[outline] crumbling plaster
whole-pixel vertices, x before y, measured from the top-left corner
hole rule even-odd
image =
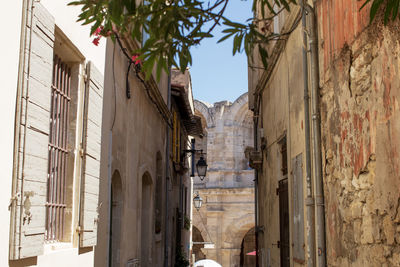
[[[400,49],[398,38],[398,23],[387,27],[376,24],[369,26],[349,45],[345,44],[336,59],[331,62],[321,77],[321,98],[322,140],[324,163],[324,184],[326,207],[327,261],[329,266],[400,266],[400,217],[398,213],[400,201],[400,162],[399,158],[400,132],[399,107],[400,81],[399,72],[400,60],[398,56]]]

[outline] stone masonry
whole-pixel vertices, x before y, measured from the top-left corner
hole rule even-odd
[[[194,193],[198,192],[203,199],[203,205],[199,211],[193,210],[193,226],[199,230],[202,241],[214,243],[214,248],[201,248],[201,253],[196,253],[196,262],[203,257],[214,260],[224,266],[239,266],[241,262],[252,262],[246,257],[254,257],[241,254],[242,242],[245,236],[254,226],[254,190],[253,186],[254,172],[249,167],[245,152],[253,147],[253,137],[252,115],[248,108],[247,94],[243,94],[233,103],[226,101],[218,102],[211,105],[195,100],[195,108],[198,115],[202,117],[205,133],[204,138],[196,140],[196,149],[203,149],[207,154],[208,172],[203,182],[197,176],[194,180]]]

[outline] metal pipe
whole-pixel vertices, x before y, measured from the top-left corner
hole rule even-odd
[[[313,144],[314,179],[315,191],[316,219],[316,238],[318,251],[317,252],[317,262],[319,267],[323,267],[326,266],[325,225],[324,200],[323,191],[322,166],[321,151],[321,135],[319,105],[319,73],[318,50],[318,43],[316,17],[314,10],[309,4],[304,6],[307,12],[311,15],[309,31],[309,38],[311,63],[310,67],[311,71],[311,96],[312,114]]]
[[[170,148],[169,126],[167,123],[166,128],[166,150],[165,161],[166,167],[165,174],[166,172],[165,189],[166,198],[165,205],[165,230],[164,251],[164,267],[168,267],[168,261],[169,257],[168,252],[168,242],[169,234],[168,236],[169,230],[169,225],[168,221],[169,211],[169,188],[168,188],[170,176],[169,178],[169,156],[170,152],[169,148]],[[167,102],[167,106],[170,111],[171,108],[171,71],[172,71],[171,67],[169,67],[168,82]]]
[[[258,231],[259,233],[258,224],[258,171],[256,168],[254,171],[254,193],[255,213],[255,240],[256,260],[256,267],[259,267],[259,254],[258,247],[259,249]],[[258,107],[256,102],[255,104],[256,108],[255,110],[257,114],[254,114],[254,119],[253,121],[254,125],[253,129],[254,135],[254,150],[257,151],[258,144],[257,140],[258,136],[258,113],[259,105]],[[261,96],[257,96],[258,99]]]
[[[307,267],[314,267],[315,250],[314,219],[313,221],[314,205],[314,201],[312,195],[311,167],[310,138],[310,131],[309,92],[308,94],[309,85],[308,81],[309,77],[308,68],[307,47],[307,13],[304,7],[304,1],[305,0],[301,1],[302,11],[302,19],[303,41],[302,55],[303,67],[303,75],[304,97],[304,109],[305,131],[305,151],[306,157],[305,161],[306,165],[306,182],[307,196],[305,200],[306,208],[306,238],[307,246],[306,255]]]
[[[195,175],[195,169],[194,171],[195,165],[195,139],[193,139],[195,138],[191,139],[191,151],[192,149],[191,158],[191,177],[194,177]]]

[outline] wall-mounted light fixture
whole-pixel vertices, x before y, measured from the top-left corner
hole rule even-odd
[[[193,199],[193,203],[196,209],[199,210],[201,208],[203,200],[199,194],[198,191],[196,195]]]
[[[196,166],[197,173],[201,180],[203,180],[205,177],[207,172],[207,168],[208,166],[206,160],[205,161],[203,154],[204,156],[203,150],[196,150],[195,147],[195,138],[191,139],[191,149],[189,150],[183,150],[183,157],[187,156],[185,155],[189,153],[190,153],[192,158],[192,165],[191,163],[192,168],[191,177],[195,177],[195,173],[194,166]],[[196,157],[194,157],[196,153],[198,153],[200,154],[200,158],[196,164],[197,165],[194,164],[195,158]]]

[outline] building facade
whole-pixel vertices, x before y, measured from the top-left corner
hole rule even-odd
[[[193,209],[193,248],[194,260],[211,259],[224,266],[254,266],[255,257],[247,254],[253,252],[255,248],[254,238],[254,171],[248,166],[248,154],[253,146],[253,132],[252,115],[248,108],[247,92],[232,103],[225,101],[215,103],[211,105],[195,100],[196,113],[201,117],[205,128],[203,137],[196,140],[196,149],[201,149],[206,155],[208,166],[207,176],[202,181],[198,176],[194,180],[194,194],[202,196],[203,202],[202,206],[199,210]]]
[[[178,262],[183,262],[189,257],[190,225],[184,225],[186,216],[190,218],[191,180],[187,173],[188,166],[187,159],[183,157],[183,152],[187,147],[189,135],[196,134],[196,129],[201,129],[200,120],[196,120],[193,110],[190,77],[189,73],[181,74],[187,79],[179,79],[180,74],[173,70],[170,77],[165,72],[157,83],[152,75],[149,80],[145,80],[139,66],[126,55],[127,51],[134,51],[138,44],[123,38],[118,39],[115,43],[108,41],[106,54],[105,97],[103,112],[100,195],[98,242],[95,253],[95,266],[173,266]]]
[[[398,119],[398,78],[395,74],[398,66],[399,43],[392,38],[398,38],[398,21],[383,25],[382,11],[373,23],[369,23],[369,6],[360,11],[361,3],[354,1],[321,1],[314,1],[314,6],[294,7],[290,13],[283,12],[275,19],[269,30],[286,34],[282,39],[267,46],[270,53],[268,68],[264,71],[249,68],[249,83],[250,107],[254,112],[256,124],[256,151],[251,158],[257,170],[256,182],[258,214],[257,226],[259,266],[399,266],[398,219],[399,183],[397,145],[399,140]],[[252,64],[262,64],[255,54]]]
[[[54,18],[38,1],[23,1],[18,80],[16,95],[14,139],[14,154],[8,156],[13,158],[12,187],[3,189],[12,191],[9,206],[10,215],[5,217],[10,218],[9,239],[4,238],[4,242],[9,242],[8,266],[53,266],[56,261],[60,266],[83,265],[93,265],[96,240],[99,167],[100,157],[101,113],[103,89],[103,76],[85,57],[56,24]]]

